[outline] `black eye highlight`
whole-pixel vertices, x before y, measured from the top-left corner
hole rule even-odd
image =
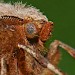
[[[28,34],[32,34],[35,33],[36,29],[34,25],[35,24],[29,23],[26,25],[26,30]]]

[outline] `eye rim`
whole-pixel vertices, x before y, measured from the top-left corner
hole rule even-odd
[[[37,28],[36,24],[35,24],[31,22],[24,24],[24,28],[26,35],[28,38],[32,38],[36,36],[37,36]],[[31,29],[32,28],[33,28],[33,32],[29,34],[27,30],[27,26],[30,25],[32,25]]]

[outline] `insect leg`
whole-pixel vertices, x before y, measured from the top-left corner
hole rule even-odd
[[[8,75],[7,72],[7,63],[4,57],[2,57],[1,60],[1,75]]]
[[[17,61],[18,63],[17,58],[14,57],[13,54],[11,54],[8,60],[8,72],[9,74],[7,75],[19,75],[19,72],[17,63]]]
[[[71,56],[75,58],[75,49],[74,49],[68,45],[63,43],[64,42],[58,41],[60,40],[56,40],[50,44],[50,50],[48,56],[51,57],[57,52],[58,48],[58,46],[62,48],[68,52]]]
[[[47,68],[55,73],[55,74],[60,75],[64,75],[62,72],[49,62],[45,57],[40,54],[40,52],[34,52],[34,51],[30,46],[26,46],[18,44],[18,47],[23,49],[24,50],[25,50],[37,60],[44,68]]]

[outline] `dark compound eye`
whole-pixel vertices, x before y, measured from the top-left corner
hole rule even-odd
[[[29,23],[26,25],[26,30],[28,34],[32,34],[36,32],[36,29],[34,25],[35,24]]]

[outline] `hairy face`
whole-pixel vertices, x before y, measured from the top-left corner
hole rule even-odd
[[[38,37],[38,39],[40,39],[42,41],[46,41],[51,35],[52,30],[53,26],[53,22],[49,22],[42,20],[32,20],[34,19],[30,20],[28,19],[27,23],[25,24],[24,25],[26,36],[26,37],[32,39],[30,38],[34,38]]]
[[[52,26],[52,22],[48,22],[48,20],[46,16],[42,14],[39,10],[34,7],[26,6],[22,5],[22,4],[18,6],[16,3],[13,5],[4,3],[0,3],[0,9],[1,13],[0,11],[0,17],[6,15],[8,15],[6,16],[6,20],[8,21],[8,19],[10,22],[7,23],[19,25],[20,23],[20,25],[24,25],[26,37],[31,39],[32,38],[38,37],[40,40],[45,41],[49,38],[50,35],[51,37]],[[9,16],[11,18],[7,19],[9,18],[7,16]],[[30,19],[31,17],[33,19]],[[13,20],[11,21],[9,19]],[[14,16],[12,17],[10,16]],[[30,18],[28,18],[29,16]]]

